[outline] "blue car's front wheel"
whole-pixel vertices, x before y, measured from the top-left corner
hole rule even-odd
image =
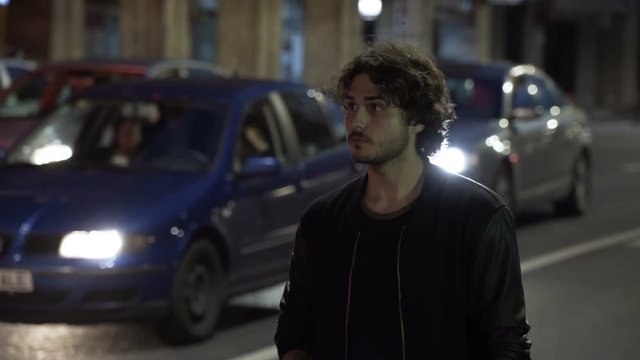
[[[226,288],[227,283],[226,276],[220,255],[212,243],[205,239],[200,239],[193,242],[186,251],[174,277],[170,311],[167,322],[159,324],[160,333],[169,341],[175,343],[188,343],[203,340],[209,337],[213,332],[226,298]]]

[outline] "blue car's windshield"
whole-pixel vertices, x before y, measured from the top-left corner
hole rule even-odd
[[[200,106],[157,102],[80,100],[62,107],[50,115],[45,122],[10,151],[6,159],[8,164],[28,164],[39,165],[57,163],[64,165],[80,165],[88,167],[117,167],[135,170],[144,169],[196,172],[205,170],[213,161],[217,151],[228,107],[222,103]]]
[[[497,118],[501,116],[502,102],[502,83],[498,81],[483,79],[460,77],[450,76],[446,79],[452,101],[455,105],[455,110],[459,120],[485,118]]]

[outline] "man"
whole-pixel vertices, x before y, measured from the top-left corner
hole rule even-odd
[[[406,46],[387,43],[370,47],[344,67],[338,80],[337,94],[342,100],[349,146],[354,160],[368,165],[366,174],[312,204],[301,217],[290,266],[290,277],[281,300],[281,313],[275,338],[280,356],[286,360],[305,359],[475,359],[529,359],[530,347],[518,253],[512,216],[498,196],[480,184],[461,176],[448,173],[430,164],[426,157],[438,150],[447,132],[447,125],[454,117],[443,75],[432,61]]]
[[[109,160],[111,164],[122,167],[126,167],[130,165],[131,159],[136,150],[141,140],[141,125],[131,120],[124,120],[118,124],[114,137],[114,141],[112,149],[112,153]]]

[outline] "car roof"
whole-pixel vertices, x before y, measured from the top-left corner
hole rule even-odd
[[[145,101],[160,101],[164,100],[177,101],[199,102],[231,100],[236,97],[252,93],[267,93],[271,91],[294,90],[305,90],[310,88],[305,85],[286,81],[239,78],[211,77],[209,78],[170,79],[149,79],[115,83],[98,86],[84,91],[75,98],[78,99],[107,99],[116,100],[133,99]]]
[[[478,62],[471,62],[448,60],[438,60],[438,65],[447,77],[468,77],[484,79],[494,79],[502,81],[506,77],[509,72],[516,64],[506,61]]]
[[[155,69],[172,68],[180,68],[207,69],[219,75],[224,76],[228,75],[227,71],[212,63],[200,60],[188,59],[165,59],[155,60],[133,59],[83,59],[79,60],[59,61],[44,63],[39,67],[39,71],[46,72],[96,72],[140,74],[147,74]]]
[[[20,68],[28,70],[32,70],[36,68],[37,66],[37,62],[29,60],[27,60],[19,58],[0,58],[0,65]]]
[[[144,74],[153,63],[149,61],[141,60],[117,60],[78,60],[64,61],[44,63],[39,67],[37,71],[48,72],[72,72],[77,71],[100,72],[119,72],[140,74]]]

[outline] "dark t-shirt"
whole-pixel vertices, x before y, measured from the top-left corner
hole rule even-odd
[[[349,313],[349,322],[348,359],[353,360],[368,359],[366,360],[402,359],[402,337],[400,315],[397,269],[398,245],[411,208],[411,204],[393,213],[383,215],[370,212],[363,203],[360,214],[364,225],[361,231],[356,250],[351,283],[351,297]]]

